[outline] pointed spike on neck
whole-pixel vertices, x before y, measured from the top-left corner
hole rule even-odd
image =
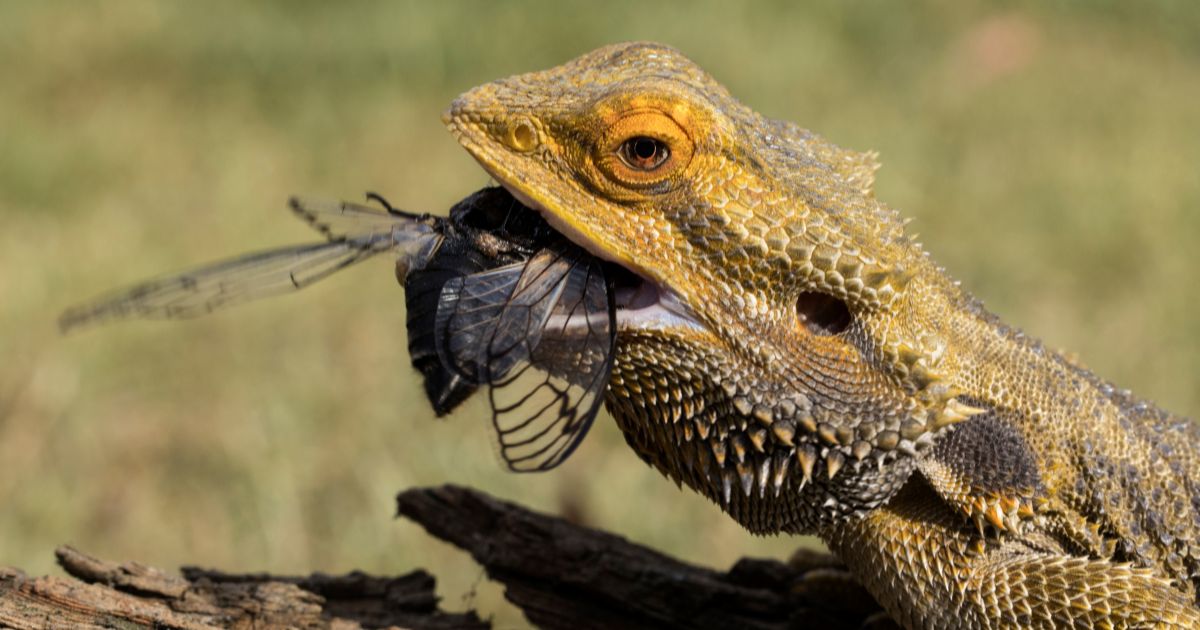
[[[845,463],[845,457],[838,451],[831,451],[826,457],[826,469],[828,478],[832,480],[842,468]]]
[[[797,459],[800,465],[803,476],[805,482],[810,482],[812,479],[812,475],[817,456],[815,451],[810,445],[803,445],[797,449],[796,454]]]

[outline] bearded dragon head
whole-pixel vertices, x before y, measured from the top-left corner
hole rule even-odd
[[[949,377],[954,364],[932,322],[938,300],[927,296],[954,289],[905,233],[897,214],[874,199],[871,189],[876,163],[873,155],[844,150],[797,126],[765,118],[738,102],[709,75],[672,48],[636,42],[602,48],[553,69],[512,77],[478,87],[457,98],[443,118],[451,131],[491,176],[573,241],[610,263],[617,279],[617,359],[605,401],[636,452],[663,473],[706,494],[753,531],[807,531],[886,502],[910,474],[917,458],[954,424],[978,411],[958,401]]]

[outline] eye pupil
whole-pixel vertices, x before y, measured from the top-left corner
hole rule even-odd
[[[623,161],[631,167],[645,171],[652,171],[663,165],[667,160],[670,154],[668,146],[662,141],[646,136],[638,136],[626,140],[619,149],[619,153]]]
[[[633,150],[634,154],[639,158],[647,161],[654,157],[657,152],[658,147],[656,142],[648,138],[638,138],[634,141]]]

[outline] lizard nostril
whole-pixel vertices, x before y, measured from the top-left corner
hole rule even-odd
[[[827,294],[809,291],[801,293],[797,301],[797,312],[801,322],[811,333],[819,335],[838,335],[847,329],[852,321],[852,316],[845,302]]]
[[[516,150],[524,152],[528,152],[534,148],[537,142],[537,133],[532,123],[525,119],[519,119],[510,126],[507,140],[509,145]]]

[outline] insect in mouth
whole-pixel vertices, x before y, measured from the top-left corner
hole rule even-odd
[[[350,203],[323,203],[294,198],[288,203],[294,213],[325,236],[325,242],[292,246],[250,254],[132,286],[66,311],[58,322],[64,331],[111,320],[139,318],[166,319],[190,318],[255,299],[298,290],[364,260],[389,251],[396,255],[396,277],[405,288],[410,358],[423,377],[427,398],[439,417],[450,412],[481,388],[486,389],[498,451],[507,468],[520,472],[548,470],[563,462],[581,442],[598,412],[613,363],[616,337],[614,287],[604,264],[550,228],[537,212],[524,206],[501,187],[482,189],[453,206],[447,218],[396,210],[379,195],[367,195],[384,209]]]

